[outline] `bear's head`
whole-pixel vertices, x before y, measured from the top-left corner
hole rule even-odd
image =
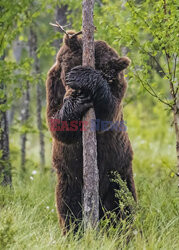
[[[104,77],[111,84],[115,84],[117,78],[118,78],[120,72],[123,75],[122,71],[129,66],[130,62],[130,59],[126,57],[119,57],[119,56],[116,51],[109,46],[106,42],[102,41],[98,40],[100,41],[95,41],[95,69],[101,71]],[[63,42],[63,44],[57,55],[57,63],[60,64],[61,70],[61,78],[64,86],[66,85],[65,82],[65,78],[67,73],[74,67],[80,65],[82,65],[82,45],[83,45],[81,36],[79,35],[75,35],[74,37],[75,31],[68,31],[66,32],[70,35],[64,35]]]

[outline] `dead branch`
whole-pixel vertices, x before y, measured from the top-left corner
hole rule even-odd
[[[70,36],[70,38],[73,38],[83,33],[81,32],[83,31],[80,31]]]
[[[50,23],[49,24],[54,27],[56,27],[60,29],[60,32],[65,33],[69,38],[73,38],[83,33],[81,32],[83,31],[80,31],[72,35],[71,35],[65,31],[67,30],[63,29],[71,24],[69,24],[64,26],[60,25],[56,20],[56,24]]]

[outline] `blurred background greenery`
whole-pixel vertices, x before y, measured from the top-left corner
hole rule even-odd
[[[0,188],[0,249],[124,249],[179,249],[179,198],[176,162],[176,142],[172,108],[175,104],[171,94],[169,80],[172,79],[177,101],[178,54],[179,34],[178,19],[179,15],[177,1],[163,0],[137,0],[133,1],[117,0],[97,0],[95,5],[94,20],[96,28],[95,39],[104,40],[121,55],[126,55],[131,58],[132,64],[125,74],[128,81],[128,89],[124,104],[124,114],[134,153],[134,175],[138,196],[138,210],[133,226],[130,231],[132,236],[129,242],[127,230],[101,230],[97,233],[92,231],[74,236],[71,232],[64,237],[58,227],[54,195],[55,175],[51,167],[51,137],[46,125],[45,111],[46,107],[45,88],[45,83],[47,72],[55,61],[55,56],[61,45],[63,35],[48,24],[57,20],[61,25],[71,24],[66,29],[81,30],[81,0],[69,0],[34,0],[0,0],[0,7],[0,106],[0,122],[1,126],[0,149],[0,170],[2,186]],[[170,74],[167,62],[167,55],[169,55],[169,65],[172,69]]]

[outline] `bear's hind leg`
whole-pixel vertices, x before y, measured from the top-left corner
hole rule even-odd
[[[74,231],[77,231],[82,218],[81,196],[81,193],[78,189],[77,191],[74,187],[74,190],[70,189],[67,185],[62,186],[61,182],[60,181],[57,185],[56,190],[56,201],[58,216],[60,225],[64,233],[66,233],[71,227],[74,228]]]

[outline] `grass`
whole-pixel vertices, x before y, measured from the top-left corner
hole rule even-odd
[[[13,188],[0,187],[0,249],[12,249],[16,250],[29,249],[42,249],[77,250],[95,249],[106,250],[121,249],[154,250],[162,249],[164,250],[179,249],[179,194],[177,186],[177,178],[174,173],[175,167],[175,145],[174,136],[169,126],[169,117],[164,113],[156,111],[156,118],[145,117],[145,114],[138,105],[137,109],[130,107],[126,107],[126,118],[128,122],[129,132],[132,142],[135,154],[134,163],[134,173],[138,196],[138,207],[132,227],[126,232],[126,221],[121,222],[116,229],[112,228],[100,227],[99,231],[89,231],[83,234],[80,231],[75,235],[71,232],[65,236],[63,236],[59,227],[56,213],[54,192],[55,184],[55,178],[49,168],[43,175],[38,168],[38,164],[29,161],[26,174],[23,178],[19,176],[18,164],[18,160],[13,160]],[[33,175],[35,169],[37,173]]]

